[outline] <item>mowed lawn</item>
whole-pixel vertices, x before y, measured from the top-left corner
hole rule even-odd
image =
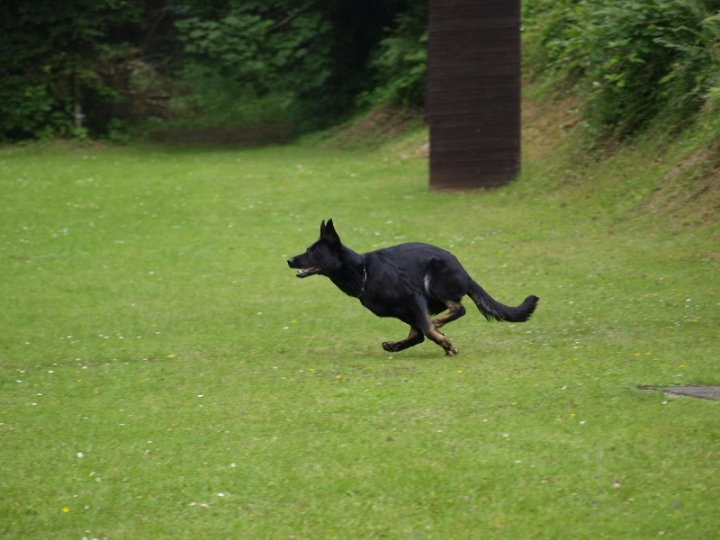
[[[231,150],[48,146],[4,147],[0,151],[0,533],[2,539],[390,538],[477,539],[715,538],[720,530],[720,402],[668,396],[660,388],[691,384],[720,384],[720,252],[717,227],[669,227],[658,217],[613,212],[607,198],[561,196],[530,169],[517,184],[492,192],[441,195],[427,190],[427,161],[390,148],[351,152],[307,145]],[[389,356],[380,342],[404,338],[408,330],[400,321],[377,318],[320,276],[299,280],[285,262],[317,239],[320,221],[332,217],[343,242],[360,252],[405,241],[424,241],[452,250],[472,275],[496,300],[515,305],[530,293],[542,298],[535,316],[526,324],[487,323],[467,298],[468,315],[445,329],[461,354],[449,358],[432,342]]]

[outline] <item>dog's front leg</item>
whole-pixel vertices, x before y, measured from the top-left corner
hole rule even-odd
[[[427,335],[430,339],[439,345],[444,349],[447,356],[453,356],[458,354],[459,352],[453,345],[448,338],[441,333],[433,329],[434,335]]]
[[[383,342],[382,346],[385,351],[392,352],[398,352],[421,343],[424,341],[424,336],[421,330],[412,326],[408,336],[405,340],[395,341]]]

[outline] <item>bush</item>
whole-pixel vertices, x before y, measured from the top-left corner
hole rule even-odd
[[[381,40],[370,64],[377,72],[378,86],[365,98],[372,102],[413,107],[423,107],[425,95],[425,79],[427,68],[428,17],[427,4],[423,3],[411,7],[407,12],[400,13],[396,20],[396,28],[387,31],[388,36]]]
[[[642,129],[661,114],[678,126],[700,109],[720,82],[717,78],[720,62],[716,48],[720,34],[719,0],[642,0],[621,5],[613,0],[567,0],[561,1],[531,0],[526,2],[524,14],[528,30],[526,40],[529,56],[536,64],[531,74],[548,78],[557,86],[565,85],[578,89],[584,102],[584,111],[591,133],[597,136],[628,136]]]
[[[75,104],[81,105],[87,119],[86,126],[92,131],[104,131],[110,118],[107,113],[120,97],[119,92],[103,79],[100,67],[106,58],[103,44],[111,40],[110,36],[115,32],[124,39],[123,29],[140,19],[138,4],[129,0],[73,0],[53,3],[34,1],[0,3],[0,139],[14,140],[55,136],[86,136],[86,131],[75,129]]]
[[[329,56],[331,24],[317,11],[309,8],[294,9],[281,2],[230,2],[223,12],[191,17],[175,22],[185,57],[180,75],[192,90],[188,102],[210,123],[217,124],[266,122],[281,119],[290,120],[300,101],[319,92],[331,74]]]

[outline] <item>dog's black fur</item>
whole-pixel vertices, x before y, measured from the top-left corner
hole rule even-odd
[[[466,312],[461,303],[462,296],[469,295],[487,320],[526,322],[537,307],[538,297],[531,295],[518,307],[510,307],[493,300],[468,274],[453,254],[438,247],[420,243],[407,243],[366,253],[361,255],[344,246],[334,228],[332,220],[328,220],[327,224],[323,221],[320,228],[320,238],[305,253],[289,259],[287,265],[298,270],[297,277],[303,278],[316,274],[325,275],[346,294],[359,299],[362,304],[379,317],[395,317],[410,325],[410,333],[406,339],[381,344],[386,351],[397,352],[421,343],[426,337],[441,346],[449,356],[459,352],[438,328],[463,316]],[[431,321],[431,316],[447,310],[445,314]]]

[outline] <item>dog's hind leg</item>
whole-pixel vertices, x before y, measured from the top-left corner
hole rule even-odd
[[[383,349],[389,352],[398,352],[421,343],[424,341],[424,336],[421,330],[413,326],[412,326],[408,336],[405,340],[388,342],[384,342],[382,345]]]
[[[448,338],[443,334],[437,330],[431,319],[424,296],[418,295],[409,302],[410,312],[399,318],[410,325],[411,329],[408,337],[404,340],[392,342],[384,342],[382,345],[384,350],[391,352],[398,352],[423,342],[426,337],[442,347],[449,356],[458,354],[458,350],[454,347]],[[456,318],[461,315],[456,314]]]
[[[465,315],[466,311],[464,307],[461,303],[448,300],[444,302],[448,308],[448,312],[432,321],[435,328],[437,329]]]
[[[421,309],[419,307],[415,313],[417,320],[419,326],[425,336],[426,337],[442,347],[445,351],[447,355],[452,356],[458,354],[458,350],[453,345],[445,335],[438,331],[429,314],[425,308]],[[455,318],[459,317],[461,315],[457,315]]]
[[[468,278],[467,274],[460,264],[454,258],[450,260],[445,260],[438,258],[432,260],[423,281],[424,291],[431,304],[432,313],[436,314],[440,312],[443,305],[448,309],[447,313],[436,318],[432,323],[435,329],[439,328],[465,315],[466,311],[461,302],[462,297],[467,294]]]

